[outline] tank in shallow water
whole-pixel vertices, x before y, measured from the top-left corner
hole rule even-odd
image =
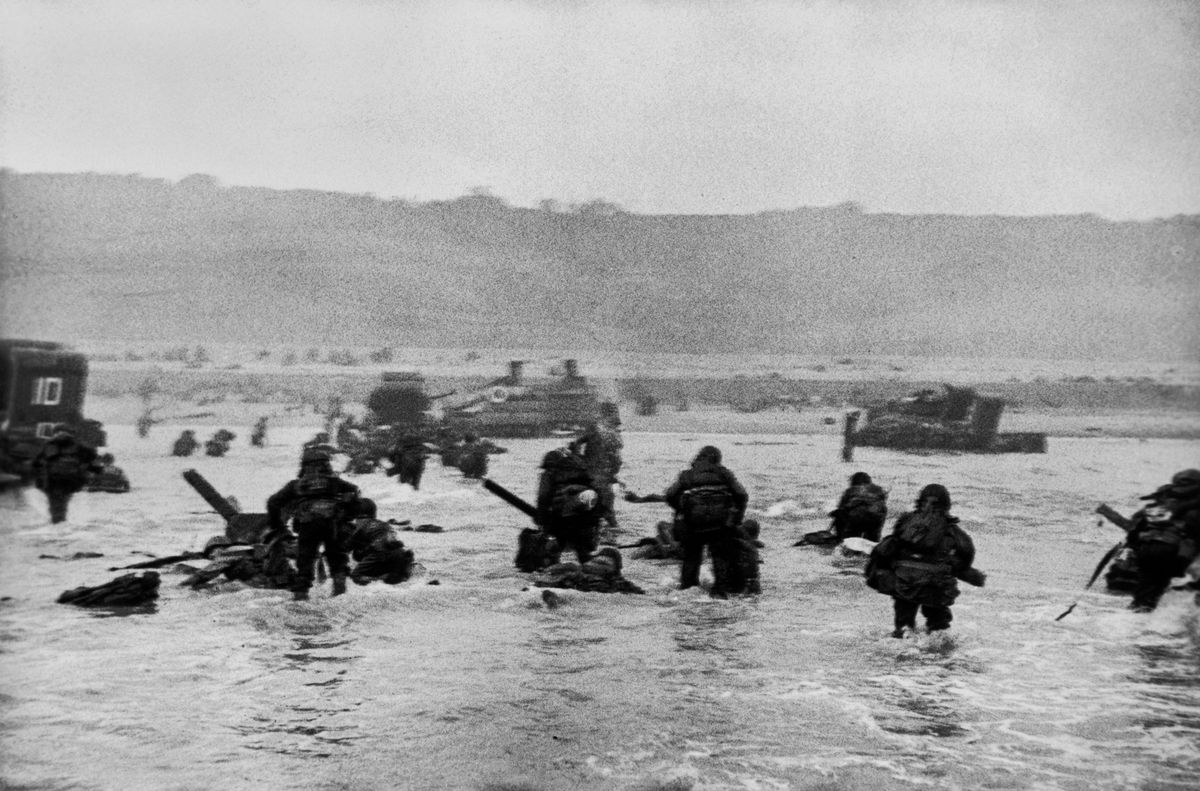
[[[844,434],[847,447],[883,447],[904,450],[938,450],[986,453],[1045,453],[1047,449],[1046,434],[1038,432],[1000,432],[999,427],[1005,404],[1002,398],[978,395],[974,389],[945,385],[945,392],[939,396],[934,390],[922,390],[908,397],[868,407],[864,412],[847,413]]]

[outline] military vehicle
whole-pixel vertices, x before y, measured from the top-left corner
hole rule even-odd
[[[73,429],[79,442],[92,447],[103,447],[108,440],[100,422],[86,419],[82,415],[89,365],[85,355],[56,342],[18,339],[0,339],[0,441],[3,445],[0,455],[0,473],[25,479],[31,475],[30,463],[58,425],[64,424]]]
[[[576,359],[566,359],[561,372],[548,380],[534,380],[525,378],[523,361],[510,361],[508,374],[488,382],[483,388],[473,393],[467,402],[445,407],[441,426],[450,434],[460,436],[469,432],[483,437],[512,438],[542,437],[578,433],[590,422],[597,421],[605,412],[596,388],[579,373]]]
[[[1038,432],[1005,433],[998,430],[1005,403],[1002,398],[979,396],[973,388],[944,385],[945,393],[939,396],[934,390],[922,390],[908,397],[867,407],[864,414],[858,411],[848,413],[845,418],[844,437],[846,449],[858,446],[894,448],[904,450],[940,450],[985,453],[1045,453],[1047,449],[1046,434]]]
[[[338,427],[336,441],[338,447],[351,456],[351,472],[362,473],[373,471],[396,443],[408,436],[425,438],[433,436],[439,427],[433,408],[435,401],[454,395],[454,391],[429,396],[423,375],[413,371],[383,372],[381,384],[372,390],[367,399],[367,413],[363,422],[345,421]]]

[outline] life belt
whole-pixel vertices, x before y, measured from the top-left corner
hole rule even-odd
[[[495,386],[488,392],[488,400],[494,403],[502,403],[508,400],[509,394],[505,388],[501,386]]]

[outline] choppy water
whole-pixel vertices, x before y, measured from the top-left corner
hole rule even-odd
[[[660,491],[703,443],[716,441],[751,493],[751,510],[764,524],[763,596],[727,602],[675,590],[677,565],[664,561],[630,560],[625,573],[648,591],[644,597],[562,592],[563,606],[549,611],[510,562],[524,516],[433,462],[416,494],[380,474],[353,479],[380,503],[381,515],[441,524],[446,533],[404,533],[426,571],[404,586],[353,587],[346,597],[294,603],[281,591],[196,592],[178,587],[179,574],[164,573],[161,599],[153,611],[118,615],[55,604],[63,590],[116,577],[107,567],[198,548],[222,526],[178,474],[193,466],[252,511],[293,473],[297,447],[310,432],[275,432],[267,450],[238,444],[227,459],[167,457],[171,437],[159,429],[146,441],[117,426],[111,440],[135,487],[131,495],[79,495],[66,525],[50,526],[41,494],[0,495],[0,757],[0,787],[28,789],[909,789],[1186,789],[1200,777],[1200,630],[1191,596],[1172,592],[1150,616],[1128,613],[1125,599],[1082,588],[1098,559],[1120,536],[1090,513],[1101,500],[1129,514],[1142,494],[1200,456],[1194,442],[1052,439],[1048,456],[918,456],[860,448],[856,464],[842,465],[831,437],[626,435],[624,480],[638,493]],[[890,600],[865,588],[855,566],[815,549],[790,546],[802,533],[826,526],[823,515],[854,469],[866,469],[891,490],[896,513],[928,482],[946,483],[990,577],[986,589],[964,587],[949,636],[891,639]],[[510,454],[493,458],[491,477],[532,500],[537,461],[553,440],[509,441]],[[626,541],[651,534],[665,506],[621,504]],[[38,557],[100,551],[104,558],[70,560]],[[1076,599],[1080,606],[1061,622],[1053,618]]]

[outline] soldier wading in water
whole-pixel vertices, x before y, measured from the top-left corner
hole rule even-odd
[[[303,450],[299,476],[288,483],[267,500],[267,509],[271,534],[285,530],[284,512],[291,514],[293,528],[297,536],[297,580],[293,592],[295,600],[307,600],[313,583],[319,550],[323,544],[333,584],[332,596],[345,594],[347,573],[347,553],[342,544],[343,525],[360,512],[359,487],[337,477],[332,468],[330,452],[318,446]]]
[[[748,495],[733,473],[721,464],[721,451],[713,446],[705,446],[700,450],[689,468],[681,472],[676,481],[664,494],[667,504],[677,512],[681,521],[677,534],[682,550],[681,589],[697,586],[705,548],[709,548],[714,570],[714,581],[711,593],[715,596],[726,596],[730,591],[729,571],[740,565],[739,542],[742,538],[739,529],[748,501]]]
[[[959,593],[956,581],[960,579],[976,586],[982,586],[986,578],[984,573],[973,568],[975,548],[970,537],[958,524],[958,519],[950,514],[951,501],[949,491],[941,484],[930,484],[920,491],[914,511],[903,514],[897,519],[892,533],[881,541],[872,552],[866,570],[867,584],[878,591],[892,596],[894,601],[894,637],[903,638],[906,629],[915,631],[918,609],[924,617],[930,632],[948,629],[953,618],[951,607]]]

